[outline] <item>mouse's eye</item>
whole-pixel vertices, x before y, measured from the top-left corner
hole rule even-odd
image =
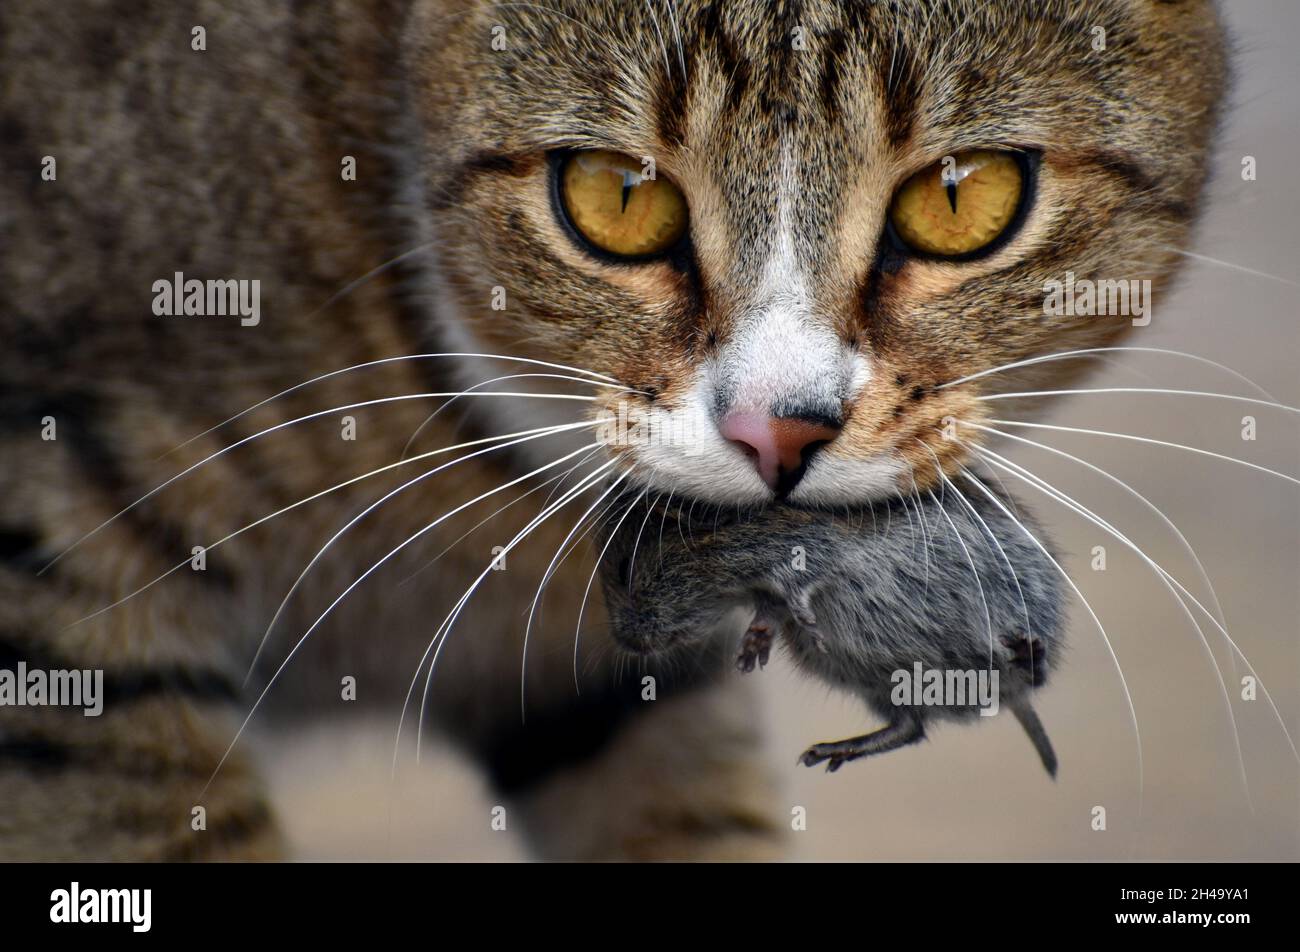
[[[1026,168],[1024,155],[1003,151],[977,150],[948,156],[914,175],[898,190],[891,205],[890,220],[896,235],[911,250],[930,256],[958,258],[980,252],[994,243],[1015,219],[1025,190]]]
[[[682,239],[689,221],[685,198],[676,186],[662,176],[648,177],[641,163],[631,157],[603,150],[572,152],[563,158],[558,167],[558,192],[563,211],[574,230],[595,248],[614,256],[625,258],[646,258],[666,253]]]

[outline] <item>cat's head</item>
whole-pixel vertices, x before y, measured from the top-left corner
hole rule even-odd
[[[944,438],[943,420],[980,420],[985,413],[976,397],[1001,384],[997,373],[951,387],[942,384],[1037,355],[1105,345],[1133,324],[1134,314],[1044,313],[1051,282],[1150,280],[1158,293],[1194,218],[1226,71],[1216,11],[1206,0],[881,0],[717,0],[549,0],[535,5],[427,1],[407,25],[413,94],[422,125],[417,215],[436,239],[437,318],[446,343],[465,351],[532,356],[604,374],[637,392],[595,388],[599,408],[655,424],[611,445],[634,482],[718,502],[838,505],[893,494],[964,458],[962,442]],[[521,405],[513,419],[534,420]]]

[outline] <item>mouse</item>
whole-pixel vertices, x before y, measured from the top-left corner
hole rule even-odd
[[[1031,698],[1045,683],[1064,646],[1064,601],[1060,568],[1040,525],[1006,493],[973,475],[953,479],[932,490],[848,510],[820,511],[777,504],[745,512],[684,501],[666,502],[631,498],[599,527],[601,581],[612,637],[623,650],[642,657],[689,651],[711,638],[739,636],[735,665],[743,675],[762,669],[778,644],[798,668],[833,687],[857,695],[885,725],[862,735],[808,746],[798,762],[836,772],[843,764],[919,743],[932,722],[993,716],[1006,706],[1023,727],[1049,776],[1056,777],[1057,757]]]

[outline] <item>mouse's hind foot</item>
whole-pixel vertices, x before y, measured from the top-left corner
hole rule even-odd
[[[801,756],[798,762],[810,767],[826,761],[828,772],[834,772],[845,763],[868,756],[882,753],[915,743],[924,738],[924,729],[918,716],[905,712],[883,728],[868,734],[840,741],[816,744],[808,748]]]
[[[776,623],[759,616],[752,622],[742,637],[739,654],[736,660],[736,666],[743,673],[752,672],[756,666],[761,669],[765,666],[769,659],[772,646],[776,636]]]

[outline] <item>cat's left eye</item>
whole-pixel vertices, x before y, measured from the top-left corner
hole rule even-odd
[[[687,231],[688,213],[685,198],[676,185],[648,170],[646,166],[629,156],[602,150],[572,152],[562,158],[556,170],[558,195],[563,213],[574,231],[597,250],[618,258],[642,259],[664,254],[677,245]]]
[[[976,254],[989,248],[1004,234],[1016,219],[1026,191],[1027,171],[1026,159],[1021,153],[987,150],[973,150],[946,157],[912,176],[896,193],[890,209],[890,220],[896,235],[910,249],[932,257],[959,258]]]

